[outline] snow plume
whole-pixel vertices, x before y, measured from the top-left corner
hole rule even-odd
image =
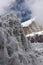
[[[36,22],[40,24],[41,25],[43,25],[43,0],[25,0],[25,5],[28,9],[30,7],[31,12],[32,10],[32,15],[30,16],[35,17],[36,17]]]
[[[6,8],[10,6],[15,0],[0,0],[0,15],[4,14],[6,12]]]

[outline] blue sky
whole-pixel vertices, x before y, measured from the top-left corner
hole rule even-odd
[[[25,0],[15,0],[16,1],[13,3],[11,8],[9,9],[15,11],[15,12],[17,16],[21,21],[21,22],[25,22],[23,21],[27,20],[31,18],[31,11],[29,9],[25,8],[25,4],[24,6]]]

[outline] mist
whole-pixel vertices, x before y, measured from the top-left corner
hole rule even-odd
[[[29,9],[29,7],[32,13],[31,15],[32,19],[34,17],[36,17],[36,18],[35,22],[39,24],[39,25],[43,25],[43,0],[25,0],[25,7]]]
[[[8,7],[16,0],[0,0],[0,15],[4,14],[6,11],[7,7]]]

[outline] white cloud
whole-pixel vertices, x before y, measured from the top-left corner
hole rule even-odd
[[[5,8],[6,8],[10,5],[12,5],[10,4],[16,0],[0,0],[0,14],[6,13],[5,12]]]
[[[36,22],[42,25],[43,25],[43,0],[25,0],[25,5],[28,9],[30,7],[31,12],[32,10],[32,17],[36,17]]]

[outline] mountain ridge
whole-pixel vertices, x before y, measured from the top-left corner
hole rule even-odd
[[[26,34],[29,34],[33,32],[38,32],[42,30],[43,30],[42,27],[35,22],[35,18],[28,20],[22,23],[21,24],[24,30],[25,35]],[[27,31],[27,32],[26,33],[26,31]]]

